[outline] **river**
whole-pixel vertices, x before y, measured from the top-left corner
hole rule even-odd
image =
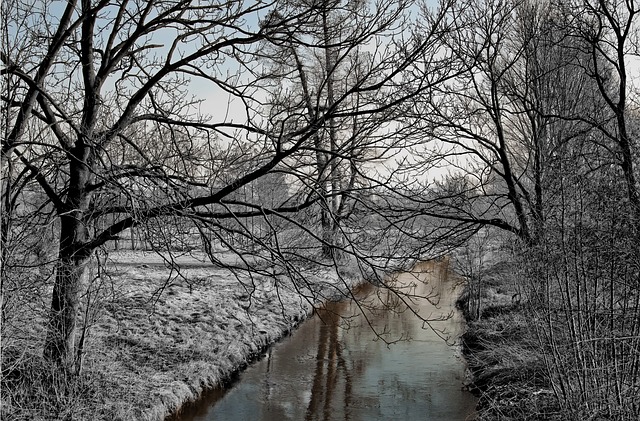
[[[458,356],[458,349],[450,345],[460,333],[463,321],[453,305],[459,291],[444,265],[432,262],[418,264],[411,272],[401,273],[389,281],[406,294],[404,302],[384,288],[365,286],[357,291],[358,301],[329,302],[317,315],[304,322],[293,334],[271,348],[263,358],[246,369],[230,387],[209,391],[197,402],[184,408],[179,421],[312,420],[397,420],[463,421],[472,417],[477,398],[463,389],[464,363]],[[433,322],[425,323],[415,313]]]

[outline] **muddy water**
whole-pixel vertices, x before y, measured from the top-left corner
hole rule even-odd
[[[182,415],[181,420],[215,420],[219,421],[250,420],[419,420],[460,421],[468,419],[473,412],[476,400],[470,393],[462,390],[464,365],[451,345],[461,328],[461,319],[453,304],[457,293],[444,268],[434,263],[424,263],[417,266],[413,273],[402,273],[390,282],[407,294],[404,301],[382,289],[367,286],[358,291],[359,300],[328,304],[318,315],[308,320],[290,337],[273,347],[263,359],[248,368],[230,388],[211,391]],[[413,313],[418,313],[421,318],[433,320],[427,324]]]

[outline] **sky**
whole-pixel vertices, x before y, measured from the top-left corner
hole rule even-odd
[[[245,107],[241,100],[232,97],[209,81],[193,78],[189,86],[189,93],[203,100],[201,111],[210,115],[215,122],[224,121],[236,123],[245,123],[247,118]],[[627,55],[629,70],[628,74],[632,77],[630,97],[635,102],[635,106],[640,106],[640,57]],[[53,16],[61,14],[66,4],[65,0],[55,0],[50,2],[36,1],[34,5],[48,8],[48,12]],[[173,34],[171,30],[161,32],[153,39],[153,43],[165,45],[164,47],[154,50],[159,52],[166,51],[173,40]],[[246,22],[247,28],[256,29],[260,19],[265,16],[266,11],[261,11],[247,17]],[[214,70],[220,74],[236,72],[237,67],[228,59],[222,65],[218,65]],[[411,7],[411,14],[414,19],[418,15],[418,10],[414,3]],[[427,0],[427,5],[432,8],[437,6],[438,0]],[[186,47],[185,52],[188,51],[188,43]]]

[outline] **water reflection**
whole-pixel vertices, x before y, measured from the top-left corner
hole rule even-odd
[[[460,318],[455,312],[451,318],[424,323],[416,314],[425,319],[440,319],[452,313],[454,297],[453,283],[447,279],[443,267],[433,264],[423,264],[417,267],[419,273],[405,273],[392,281],[406,293],[400,297],[383,289],[370,287],[360,290],[358,302],[331,303],[319,311],[317,316],[304,323],[294,334],[273,348],[266,357],[242,373],[238,382],[228,391],[211,392],[195,413],[182,415],[182,420],[386,420],[465,420],[475,407],[475,398],[461,389],[464,370],[454,351],[440,336],[447,335],[454,337],[459,332]]]

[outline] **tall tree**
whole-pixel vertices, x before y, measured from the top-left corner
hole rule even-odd
[[[16,0],[3,29],[8,41],[1,46],[2,75],[15,89],[1,98],[8,128],[2,140],[2,159],[12,171],[3,172],[3,185],[12,186],[26,173],[53,208],[58,246],[50,314],[44,355],[67,371],[76,365],[75,327],[80,296],[93,251],[133,228],[160,226],[161,221],[189,220],[196,227],[255,238],[242,221],[270,216],[292,221],[318,244],[326,245],[328,241],[315,235],[315,229],[287,216],[323,202],[342,215],[340,199],[354,182],[342,183],[336,174],[369,145],[340,144],[335,129],[337,122],[385,119],[394,107],[416,91],[391,94],[403,72],[432,45],[436,30],[420,41],[399,45],[385,43],[387,35],[403,33],[405,2],[372,5],[366,13],[353,13],[350,30],[339,39],[323,33],[336,23],[328,20],[335,6],[310,2],[292,8],[289,1],[246,2],[238,0],[211,2],[172,0],[142,1],[83,0],[32,5]],[[293,108],[271,113],[263,102],[273,91],[263,83],[261,64],[256,61],[265,45],[287,46],[291,51],[309,47],[308,36],[296,33],[319,19],[325,84],[321,95],[314,95],[312,108],[303,102],[304,114]],[[294,188],[284,190],[289,194],[271,207],[234,194],[272,172],[286,173]],[[339,82],[336,74],[342,60],[350,60],[357,49],[373,48],[365,62]],[[205,114],[206,104],[190,93],[208,88],[229,100],[226,107],[215,106]],[[279,245],[267,246],[271,256],[290,264]],[[241,103],[241,117],[227,113]],[[312,177],[304,164],[311,152]],[[240,225],[223,225],[226,220],[240,221]]]
[[[637,143],[630,134],[629,121],[632,68],[630,66],[631,57],[638,57],[640,53],[639,43],[640,39],[640,5],[633,1],[604,0],[592,1],[587,0],[575,3],[575,8],[567,7],[566,14],[577,36],[584,40],[584,50],[591,58],[585,65],[585,71],[597,84],[601,96],[614,117],[615,124],[611,127],[598,124],[594,125],[608,138],[616,143],[619,154],[619,163],[624,175],[634,230],[638,232],[640,224],[640,200],[637,177],[638,158]]]
[[[364,18],[380,28],[389,28],[385,36],[392,38],[403,27],[393,29],[390,24],[398,20],[403,11],[401,7],[390,9],[383,13],[366,2],[352,1],[333,1],[316,6],[317,14],[302,27],[298,27],[290,34],[290,38],[274,45],[265,61],[267,76],[274,84],[271,94],[271,114],[285,117],[295,113],[302,115],[308,120],[313,120],[328,110],[334,109],[336,113],[328,118],[322,129],[314,134],[314,144],[313,169],[297,173],[303,183],[317,185],[324,199],[318,204],[324,257],[330,257],[335,250],[334,245],[340,247],[340,232],[341,221],[349,216],[353,208],[358,191],[366,187],[363,183],[363,166],[366,162],[373,163],[379,158],[376,148],[398,148],[391,140],[386,142],[380,137],[380,133],[393,117],[380,115],[374,121],[365,114],[360,115],[359,111],[377,99],[363,90],[346,101],[336,101],[376,65],[376,56],[366,51],[365,46],[352,41],[362,36],[360,23]],[[298,12],[314,2],[289,2],[289,7]],[[376,47],[381,48],[382,39],[378,39]]]
[[[445,48],[456,58],[455,68],[458,73],[450,83],[439,85],[436,92],[418,101],[408,124],[421,128],[420,136],[427,140],[415,150],[423,156],[423,171],[446,167],[452,172],[449,189],[430,189],[421,197],[423,213],[478,228],[489,225],[514,233],[526,243],[533,244],[543,235],[546,206],[553,206],[548,197],[553,179],[553,162],[559,147],[568,140],[585,133],[590,127],[579,119],[586,114],[602,120],[602,116],[593,114],[599,107],[595,86],[580,68],[585,57],[572,46],[566,31],[557,25],[560,13],[551,11],[551,3],[542,1],[489,1],[460,4],[456,15],[461,28],[448,36]],[[460,200],[467,202],[466,207],[462,207]]]

